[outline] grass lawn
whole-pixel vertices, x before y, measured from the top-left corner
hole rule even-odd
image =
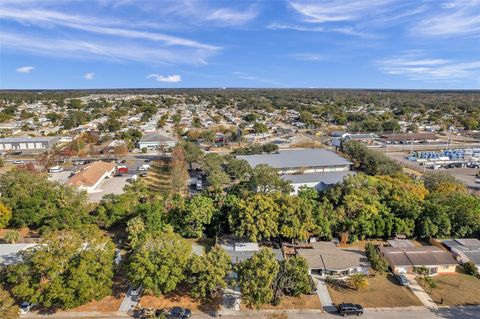
[[[374,277],[368,277],[369,286],[361,290],[357,291],[349,287],[347,283],[340,281],[335,281],[335,283],[327,285],[330,295],[334,304],[339,304],[343,302],[360,304],[364,307],[369,307],[373,308],[378,307],[398,307],[419,306],[423,305],[421,303],[411,291],[406,287],[399,286],[390,275],[386,276],[378,275]]]
[[[164,295],[161,295],[157,297],[153,295],[143,295],[140,300],[139,305],[140,307],[160,309],[163,308],[170,308],[176,306],[178,306],[190,309],[192,311],[199,311],[203,312],[212,311],[218,310],[220,305],[220,299],[207,303],[202,303],[200,300],[196,299],[189,295],[186,289],[179,288],[177,291]]]
[[[433,277],[433,280],[437,283],[437,287],[432,289],[421,280],[418,279],[419,284],[424,288],[427,293],[429,293],[433,301],[440,305],[448,306],[459,305],[480,305],[480,279],[461,273],[453,274],[438,275]],[[443,297],[443,304],[440,303]]]
[[[300,309],[321,309],[321,304],[319,298],[316,294],[314,295],[302,295],[298,297],[285,296],[280,304],[276,306],[269,304],[264,305],[260,307],[260,310],[277,310]],[[248,309],[242,302],[241,309]]]

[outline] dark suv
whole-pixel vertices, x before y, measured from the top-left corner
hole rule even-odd
[[[347,303],[343,303],[337,306],[338,311],[341,316],[353,315],[357,315],[358,316],[363,315],[364,311],[362,306],[357,304]]]
[[[172,307],[174,308],[157,310],[156,313],[157,316],[164,315],[169,319],[186,319],[190,318],[192,312],[188,309],[180,307]]]

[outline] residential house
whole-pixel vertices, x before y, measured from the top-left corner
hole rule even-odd
[[[390,247],[380,247],[380,254],[386,261],[394,273],[415,273],[421,268],[426,268],[429,275],[435,275],[441,273],[454,273],[456,270],[457,263],[449,252],[441,248],[433,246],[422,246],[418,247],[414,246],[394,247],[388,246]]]
[[[0,269],[3,267],[21,262],[21,257],[20,252],[29,248],[36,246],[38,244],[32,243],[25,244],[23,243],[17,243],[15,244],[0,244]]]
[[[323,277],[328,276],[334,276],[345,277],[357,273],[368,274],[370,264],[366,255],[363,251],[353,248],[340,248],[333,242],[313,242],[306,246],[296,249],[296,253],[306,259],[309,270],[309,274]]]
[[[480,272],[480,240],[475,238],[469,238],[467,239],[447,239],[442,241],[441,243],[450,250],[456,260],[460,263],[473,262]]]

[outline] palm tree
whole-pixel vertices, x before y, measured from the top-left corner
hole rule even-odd
[[[359,290],[368,287],[369,283],[367,278],[364,274],[358,273],[350,276],[348,279],[349,284],[356,290]]]

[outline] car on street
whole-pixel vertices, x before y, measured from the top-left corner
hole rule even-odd
[[[362,306],[358,304],[347,303],[343,303],[337,306],[338,313],[342,316],[355,315],[359,316],[364,314],[364,310]]]
[[[20,305],[19,309],[19,313],[21,314],[25,314],[29,312],[34,306],[34,304],[26,301],[25,301]]]
[[[178,307],[174,307],[172,308],[162,309],[158,309],[155,314],[158,316],[164,315],[166,318],[171,319],[186,319],[191,317],[191,310],[186,308]]]
[[[397,281],[399,285],[404,286],[408,286],[409,284],[407,277],[403,274],[395,274],[394,276],[396,281]]]
[[[23,164],[26,162],[22,160],[16,160],[12,162],[14,163],[12,164],[20,165],[18,164]]]

